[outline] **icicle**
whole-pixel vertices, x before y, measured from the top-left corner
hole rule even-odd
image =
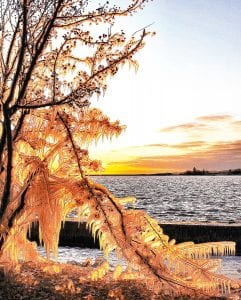
[[[81,207],[79,207],[78,210],[77,218],[78,222],[78,228],[80,228],[81,219],[82,215]]]
[[[39,241],[40,245],[43,245],[43,241],[41,229],[39,224]]]
[[[63,220],[62,218],[61,224],[61,228],[64,229],[66,220],[65,217]]]
[[[32,223],[30,222],[28,225],[28,233],[30,240],[31,238],[31,227]]]

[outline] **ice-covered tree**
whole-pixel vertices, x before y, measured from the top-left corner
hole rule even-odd
[[[217,265],[216,260],[211,261],[206,258],[212,253],[222,254],[234,251],[234,243],[210,243],[202,245],[196,245],[190,242],[177,245],[164,234],[156,221],[149,217],[145,212],[125,209],[123,203],[133,199],[117,199],[104,187],[92,181],[85,175],[87,170],[97,170],[100,163],[89,158],[86,145],[101,138],[120,134],[123,128],[118,121],[112,122],[101,111],[90,107],[91,98],[105,91],[109,78],[115,75],[119,68],[126,63],[136,67],[135,54],[143,47],[145,38],[149,33],[143,30],[128,38],[123,31],[113,32],[112,26],[117,18],[130,15],[144,6],[146,0],[132,0],[127,8],[120,8],[115,5],[111,6],[108,1],[92,10],[88,1],[64,0],[2,0],[0,6],[0,139],[0,190],[1,194],[0,211],[0,261],[40,260],[35,245],[27,240],[27,232],[32,223],[39,222],[40,238],[44,243],[48,257],[52,251],[57,256],[59,234],[61,224],[68,212],[78,207],[80,218],[86,221],[94,236],[98,235],[101,247],[107,254],[113,250],[129,262],[131,275],[144,275],[147,286],[157,291],[196,295],[216,295],[235,285],[235,282],[223,276],[213,274],[210,270]],[[93,279],[98,278],[100,273],[93,274]]]

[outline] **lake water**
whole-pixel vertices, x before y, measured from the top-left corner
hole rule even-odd
[[[136,208],[146,210],[152,216],[161,221],[192,221],[213,222],[232,223],[241,222],[241,176],[94,176],[92,179],[102,184],[110,190],[114,195],[119,197],[128,196],[135,196],[137,199]]]

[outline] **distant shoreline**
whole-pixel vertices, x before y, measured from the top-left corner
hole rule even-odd
[[[203,169],[202,170],[198,169],[195,167],[194,166],[192,170],[188,170],[181,172],[171,173],[173,172],[166,172],[160,173],[162,172],[154,173],[150,173],[130,174],[89,174],[89,176],[218,176],[229,175],[227,176],[233,175],[238,176],[236,175],[241,175],[241,170],[240,168],[234,169],[225,170],[217,171],[211,171]]]
[[[199,174],[187,174],[177,173],[179,174],[173,173],[160,173],[142,174],[88,174],[88,176],[240,176],[241,174],[233,174],[223,173],[219,172],[221,173],[217,173]]]

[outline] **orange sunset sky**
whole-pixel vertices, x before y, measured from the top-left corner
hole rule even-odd
[[[121,70],[116,77],[110,80],[108,90],[103,98],[93,102],[93,106],[101,108],[112,120],[119,119],[127,128],[120,137],[99,144],[91,147],[90,153],[93,158],[101,159],[105,170],[100,173],[113,174],[133,174],[144,173],[177,172],[191,169],[195,166],[200,169],[219,170],[241,168],[241,38],[240,34],[241,22],[241,6],[240,1],[176,0],[169,1],[155,0],[146,6],[144,10],[129,19],[121,19],[117,26],[125,28],[131,33],[153,22],[149,29],[156,32],[155,36],[147,39],[145,48],[138,54],[139,68],[137,73],[127,67]]]

